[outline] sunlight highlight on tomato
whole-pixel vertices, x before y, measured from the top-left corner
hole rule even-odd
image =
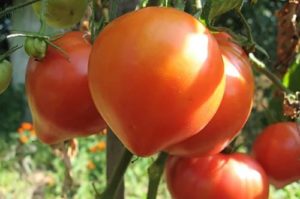
[[[225,80],[223,62],[216,40],[202,24],[189,14],[172,8],[150,7],[126,14],[113,21],[104,28],[93,45],[89,63],[89,83],[93,99],[99,111],[105,120],[124,145],[132,152],[140,156],[146,156],[154,154],[168,146],[193,135],[203,128],[216,112],[224,93]]]
[[[231,41],[231,37],[225,33],[214,34],[219,44],[223,58],[225,68],[226,82],[225,92],[221,104],[218,109],[217,112],[205,128],[203,129],[197,134],[189,138],[166,149],[167,152],[174,155],[189,156],[195,156],[215,154],[223,150],[240,131],[246,122],[250,114],[254,93],[254,80],[251,68],[251,65],[246,54],[241,47]]]

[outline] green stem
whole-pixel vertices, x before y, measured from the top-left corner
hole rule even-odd
[[[249,53],[249,57],[251,62],[253,63],[253,67],[259,72],[262,73],[270,79],[273,83],[276,86],[283,92],[287,93],[291,93],[291,91],[282,84],[281,80],[268,69],[263,62],[261,62],[258,58],[257,59],[253,53]]]
[[[45,16],[47,9],[48,0],[42,0],[41,7],[40,23],[41,25],[39,32],[42,36],[45,33],[46,29],[46,18]]]
[[[30,1],[21,3],[14,6],[11,6],[7,8],[0,12],[0,18],[20,8],[22,8],[32,4],[41,0],[32,0]]]
[[[249,43],[254,45],[255,44],[251,29],[246,19],[243,14],[242,14],[240,9],[236,9],[236,13],[237,13],[246,29],[247,36],[249,41],[251,42]]]
[[[149,182],[148,187],[147,199],[156,199],[158,189],[160,181],[162,175],[164,170],[164,166],[167,159],[168,155],[167,153],[161,152],[155,162],[154,161],[148,169]]]
[[[12,33],[14,34],[7,35],[6,38],[8,39],[18,37],[29,37],[43,39],[48,40],[51,38],[48,36],[41,35],[34,33]]]
[[[91,26],[90,25],[91,33],[91,40],[93,44],[96,37],[96,24],[95,26],[97,16],[98,10],[97,0],[92,0],[92,12],[93,10],[92,15],[90,20]]]
[[[0,63],[2,61],[7,57],[17,50],[23,47],[21,46],[15,46],[11,48],[3,54],[1,55],[0,56]]]
[[[195,5],[195,9],[198,11],[202,9],[202,5],[201,0],[194,0],[195,2],[194,1]]]
[[[99,199],[114,199],[116,192],[122,179],[126,171],[126,170],[130,163],[130,161],[132,158],[133,154],[130,152],[125,148],[122,156],[118,165],[115,169],[113,173],[112,177],[108,183],[104,191],[100,196],[101,197],[96,197]]]

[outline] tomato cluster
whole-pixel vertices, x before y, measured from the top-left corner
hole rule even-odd
[[[220,50],[215,39],[203,25],[190,15],[175,9],[150,7],[123,15],[106,26],[102,31],[94,43],[89,62],[89,83],[93,99],[97,108],[106,122],[127,148],[139,156],[147,156],[158,152],[197,133],[206,126],[217,110],[223,96],[225,83],[224,68]]]
[[[150,156],[162,150],[170,154],[165,170],[169,190],[174,199],[223,198],[228,199],[243,198],[268,199],[269,181],[279,187],[296,180],[300,178],[300,142],[299,131],[295,123],[281,123],[273,125],[264,130],[254,143],[253,156],[238,153],[228,154],[221,153],[239,133],[245,124],[251,111],[254,92],[254,79],[247,53],[226,33],[211,33],[203,24],[187,13],[171,8],[149,7],[123,15],[110,23],[101,31],[92,46],[80,32],[71,32],[56,40],[54,44],[62,49],[67,55],[49,45],[45,57],[39,60],[31,58],[28,63],[26,78],[26,86],[29,103],[37,136],[45,143],[52,144],[79,136],[86,136],[99,131],[108,125],[124,145],[133,153],[139,156]]]

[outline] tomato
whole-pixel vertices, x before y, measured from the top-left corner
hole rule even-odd
[[[0,94],[2,94],[8,87],[11,81],[12,75],[12,65],[9,61],[5,60],[1,60],[3,61],[0,61]]]
[[[260,133],[256,139],[253,144],[253,155],[262,166],[265,170],[270,179],[270,182],[278,188],[281,188],[286,185],[300,179],[300,133],[299,128],[296,123],[292,122],[281,122],[279,123],[272,124],[267,127]]]
[[[47,5],[47,7],[45,15],[45,19],[48,25],[58,28],[67,28],[72,26],[79,22],[82,18],[87,8],[88,2],[88,0],[48,0]],[[38,2],[33,4],[33,8],[35,12],[38,16],[40,16],[42,7],[42,2]]]
[[[152,155],[168,146],[195,134],[205,126],[216,112],[224,93],[225,82],[224,69],[221,55],[216,41],[207,29],[192,16],[181,11],[172,8],[150,7],[126,14],[115,20],[105,27],[96,40],[93,46],[89,62],[89,83],[93,99],[100,113],[117,136],[130,151],[140,156]]]
[[[188,157],[171,156],[167,161],[165,171],[167,185],[173,199],[252,199],[268,199],[269,189],[268,178],[263,169],[256,161],[249,156],[244,154],[235,153],[230,155],[218,154],[210,156],[196,157],[192,158]]]
[[[98,132],[105,127],[105,123],[96,109],[91,97],[88,85],[87,72],[88,74],[88,59],[91,49],[90,43],[83,38],[83,33],[77,32],[69,32],[57,40],[53,43],[61,48],[68,54],[68,59],[59,51],[49,45],[45,58],[39,61],[31,57],[28,63],[25,82],[29,105],[32,113],[34,127],[39,138],[44,142],[48,144],[52,144],[75,137],[89,135]]]
[[[221,50],[225,67],[226,81],[226,86],[224,95],[221,104],[216,113],[208,125],[197,134],[189,138],[166,149],[167,152],[174,155],[194,156],[214,154],[218,153],[224,149],[239,132],[246,122],[250,114],[254,92],[254,80],[251,68],[251,65],[246,54],[241,47],[231,41],[229,35],[225,33],[219,33],[215,35]]]

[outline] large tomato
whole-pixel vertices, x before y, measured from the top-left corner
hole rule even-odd
[[[231,41],[229,35],[225,33],[220,33],[215,35],[221,50],[225,67],[226,79],[226,84],[225,93],[220,106],[217,112],[207,126],[197,134],[188,139],[169,147],[166,151],[175,155],[194,156],[214,154],[218,153],[223,150],[238,133],[248,119],[252,106],[252,102],[254,91],[254,80],[251,69],[251,65],[246,54],[241,47]]]
[[[193,17],[181,11],[171,8],[149,7],[124,15],[107,25],[97,38],[93,46],[89,63],[89,80],[92,96],[98,109],[107,123],[127,148],[137,155],[144,156],[153,154],[172,144],[179,142],[196,133],[206,125],[215,113],[223,96],[225,80],[222,58],[216,41],[206,28]]]
[[[90,43],[84,39],[83,34],[79,32],[70,32],[54,42],[58,46],[64,50],[68,55],[68,59],[56,49],[49,47],[45,58],[41,60],[30,59],[28,63],[26,77],[26,88],[29,104],[33,119],[33,123],[38,137],[44,142],[48,144],[52,144],[74,137],[88,135],[99,131],[105,127],[105,123],[96,109],[91,97],[88,85],[87,73],[88,71],[88,59],[91,49]]]
[[[300,133],[299,128],[296,123],[292,122],[281,122],[279,123],[272,124],[264,129],[259,135],[254,142],[253,147],[253,155],[262,166],[264,168],[270,179],[270,182],[278,188],[280,188],[288,184],[300,179]]]
[[[228,155],[220,154],[195,158],[180,157],[172,156],[168,158],[165,170],[167,185],[173,199],[268,199],[269,189],[268,179],[262,167],[253,159],[249,156],[237,153]]]
[[[12,75],[12,65],[9,61],[5,60],[0,61],[0,94],[1,94],[6,90],[9,85],[11,81]]]
[[[54,27],[61,28],[67,28],[79,22],[83,16],[86,10],[88,4],[88,0],[48,0],[47,3],[45,17],[47,24]],[[33,3],[33,8],[39,17],[40,16],[42,8],[42,2],[38,2],[34,4]]]

